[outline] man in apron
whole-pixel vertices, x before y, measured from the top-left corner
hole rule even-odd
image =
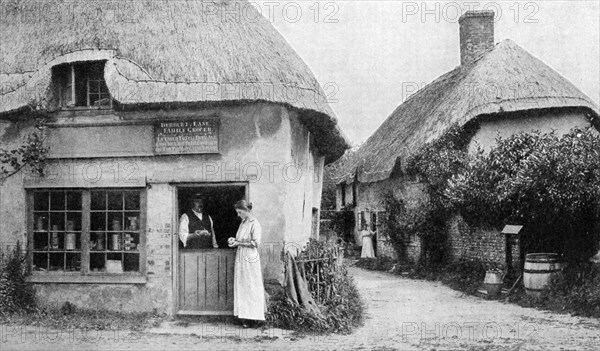
[[[195,194],[192,200],[193,207],[181,216],[179,227],[179,237],[182,242],[185,249],[203,249],[218,248],[214,231],[212,218],[207,214],[203,212],[204,205],[201,194]]]

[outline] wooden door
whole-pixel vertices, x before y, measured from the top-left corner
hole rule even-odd
[[[231,249],[207,249],[205,250],[191,250],[187,251],[181,250],[179,254],[179,293],[178,314],[215,315],[229,315],[233,313],[233,282],[235,250]]]

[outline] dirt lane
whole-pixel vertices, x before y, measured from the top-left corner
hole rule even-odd
[[[2,326],[1,350],[45,350],[49,349],[72,350],[300,350],[436,350],[600,350],[600,321],[528,309],[495,301],[488,301],[458,293],[438,283],[411,280],[389,274],[350,268],[367,306],[367,318],[364,325],[351,335],[309,336],[300,336],[278,329],[263,330],[243,329],[236,326],[215,323],[178,326],[170,322],[141,334],[132,334],[127,331],[86,332],[79,330],[57,332],[37,329],[33,327]]]

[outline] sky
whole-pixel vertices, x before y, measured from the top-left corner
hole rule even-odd
[[[309,66],[323,87],[342,128],[355,146],[366,140],[391,113],[400,104],[414,91],[460,64],[459,49],[458,18],[465,10],[494,10],[496,14],[495,42],[509,38],[567,78],[595,102],[600,104],[600,1],[418,1],[372,0],[324,1],[304,0],[286,1],[267,0],[255,2],[255,6],[267,17]]]

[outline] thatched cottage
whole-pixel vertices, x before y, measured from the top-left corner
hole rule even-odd
[[[21,240],[30,250],[31,278],[41,303],[59,305],[67,301],[82,307],[198,314],[227,314],[232,312],[233,250],[227,249],[226,240],[235,234],[239,223],[232,205],[242,198],[254,203],[254,214],[263,226],[262,264],[265,283],[274,285],[283,280],[282,250],[300,247],[317,234],[323,165],[335,160],[349,147],[323,92],[309,68],[267,20],[247,1],[227,1],[43,2],[22,0],[2,3],[0,30],[0,139],[3,150],[15,149],[42,119],[44,144],[50,151],[43,178],[22,172],[0,182],[0,242],[3,249]],[[178,236],[179,219],[195,193],[204,195],[205,209],[214,221],[218,249],[184,251]]]
[[[468,147],[473,151],[477,144],[489,149],[494,143],[497,135],[506,137],[517,132],[538,130],[544,132],[555,130],[560,136],[574,127],[598,126],[599,108],[593,101],[564,77],[509,39],[494,43],[494,13],[490,11],[470,11],[459,18],[460,40],[460,65],[427,85],[411,96],[394,111],[356,152],[348,153],[334,164],[337,176],[337,207],[341,208],[349,204],[355,204],[357,230],[365,220],[375,227],[378,211],[382,211],[381,195],[390,190],[409,203],[422,200],[421,185],[402,176],[402,165],[411,154],[427,143],[440,137],[454,124],[475,131]],[[504,237],[493,231],[479,233],[482,240],[474,241],[455,222],[450,229],[450,245],[455,256],[466,254],[485,255],[494,260],[503,261],[505,253]],[[420,253],[419,237],[411,237],[409,241],[408,256],[415,261]],[[379,252],[392,253],[383,236],[378,239]]]

